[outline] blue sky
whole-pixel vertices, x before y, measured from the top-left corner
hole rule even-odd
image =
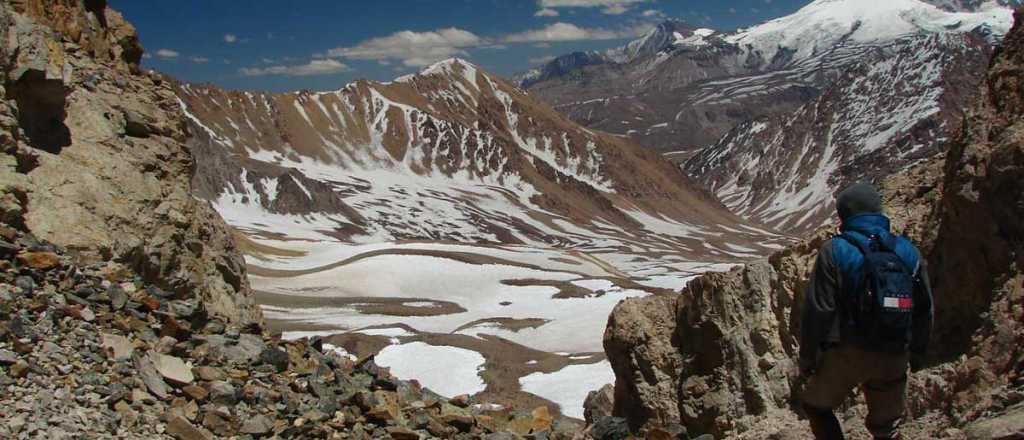
[[[810,0],[374,0],[307,0],[282,2],[277,0],[109,0],[110,5],[124,14],[137,28],[147,53],[144,65],[186,81],[211,82],[232,89],[286,91],[302,89],[334,90],[355,79],[386,80],[418,70],[427,63],[452,56],[464,57],[496,74],[511,75],[541,63],[545,58],[578,50],[603,49],[620,45],[667,16],[722,31],[748,26],[795,11]]]

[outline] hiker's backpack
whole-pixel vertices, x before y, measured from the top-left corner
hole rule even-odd
[[[916,250],[905,240],[888,233],[867,236],[857,233],[845,232],[837,237],[853,245],[864,258],[859,280],[856,274],[843,274],[850,281],[843,287],[848,323],[857,334],[859,340],[867,349],[889,352],[900,352],[906,350],[912,338],[915,280],[917,260]]]

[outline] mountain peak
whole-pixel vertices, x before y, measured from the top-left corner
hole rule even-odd
[[[760,56],[765,63],[774,63],[777,55],[785,53],[794,60],[804,59],[825,52],[842,43],[869,43],[894,40],[908,35],[953,32],[967,32],[986,25],[992,27],[996,34],[1006,34],[1012,22],[1012,11],[1004,7],[992,7],[979,12],[949,12],[921,0],[815,0],[795,13],[747,29],[743,29],[725,38],[728,42],[736,44],[747,51],[751,56]]]
[[[610,51],[606,54],[617,62],[623,63],[647,56],[653,55],[670,48],[679,40],[679,36],[685,38],[691,36],[698,29],[682,20],[672,18],[664,21],[649,31],[642,37],[629,43],[625,46]]]
[[[457,57],[452,57],[437,62],[423,69],[420,73],[428,75],[432,73],[440,72],[459,66],[477,67],[474,64],[464,59]]]
[[[470,83],[475,83],[475,79],[477,71],[484,72],[481,68],[469,61],[462,58],[452,57],[453,58],[444,59],[424,68],[416,73],[402,76],[395,79],[394,82],[408,82],[415,78],[420,77],[451,76],[466,78]]]

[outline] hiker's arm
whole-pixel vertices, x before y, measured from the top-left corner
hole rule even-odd
[[[915,369],[922,366],[928,347],[933,324],[934,308],[933,296],[927,269],[927,262],[922,259],[915,280],[913,330],[910,350]]]
[[[802,372],[807,372],[817,367],[818,354],[822,344],[833,326],[836,315],[836,302],[839,285],[831,240],[821,248],[814,268],[806,294],[801,317],[801,334],[800,365]]]

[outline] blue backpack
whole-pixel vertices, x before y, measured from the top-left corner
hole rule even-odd
[[[911,341],[914,309],[915,267],[910,267],[898,250],[903,239],[887,233],[869,235],[865,241],[847,231],[836,237],[851,243],[863,256],[862,278],[849,289],[844,289],[848,318],[867,348],[880,351],[897,352],[905,350]]]

